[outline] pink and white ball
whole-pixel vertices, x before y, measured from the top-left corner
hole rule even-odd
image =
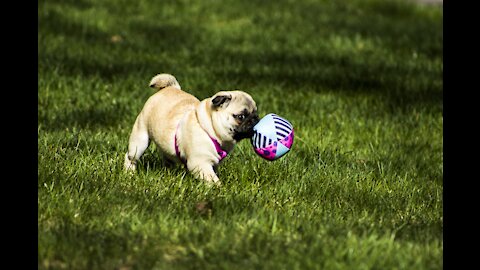
[[[294,132],[292,124],[285,119],[275,114],[271,113],[263,117],[253,128],[254,134],[251,140],[252,145],[256,153],[263,158],[272,161],[277,159],[289,152],[292,146],[294,138]]]

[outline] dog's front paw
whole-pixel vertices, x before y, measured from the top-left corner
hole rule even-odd
[[[208,185],[212,187],[221,187],[222,185],[221,181],[220,181],[217,176],[216,180],[211,180],[203,179],[207,184]]]
[[[202,163],[194,165],[193,166],[193,162],[189,163],[187,161],[187,166],[190,172],[197,178],[204,181],[205,182],[209,185],[216,186],[220,186],[221,184],[220,180],[219,179],[214,170],[212,165],[207,163]]]
[[[221,182],[218,177],[215,173],[207,172],[197,172],[195,175],[197,178],[203,181],[208,185],[213,187],[214,186],[219,187],[222,185]]]

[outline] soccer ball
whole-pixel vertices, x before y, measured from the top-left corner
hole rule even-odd
[[[252,145],[256,153],[263,158],[272,161],[284,156],[290,150],[293,143],[294,135],[293,125],[285,119],[275,114],[271,113],[263,117],[253,128],[254,134],[251,140]]]

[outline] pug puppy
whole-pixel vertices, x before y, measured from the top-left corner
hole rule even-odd
[[[201,101],[192,95],[182,91],[180,86],[175,77],[169,74],[157,74],[150,82],[149,86],[159,91],[148,99],[135,122],[129,140],[128,150],[125,156],[124,168],[128,171],[135,171],[137,162],[149,145],[150,141],[154,142],[167,159],[176,162],[182,162],[189,171],[196,177],[210,183],[221,184],[215,172],[216,167],[227,154],[232,151],[236,143],[243,139],[253,137],[253,127],[259,120],[256,104],[250,95],[242,91],[221,91],[212,96]]]

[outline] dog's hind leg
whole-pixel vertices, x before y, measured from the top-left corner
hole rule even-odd
[[[136,164],[139,159],[143,154],[149,145],[149,139],[148,132],[145,125],[142,122],[139,115],[137,118],[132,130],[129,140],[128,150],[125,156],[124,169],[128,171],[134,171],[136,168]]]

